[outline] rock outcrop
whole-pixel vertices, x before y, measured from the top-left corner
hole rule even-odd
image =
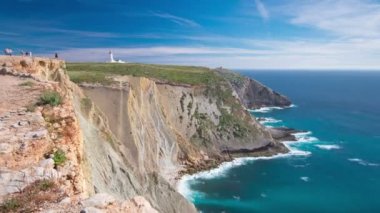
[[[238,74],[222,68],[218,68],[216,71],[230,82],[244,106],[249,109],[256,109],[264,107],[288,107],[291,105],[291,101],[288,98],[265,86],[259,82],[253,79],[247,78],[249,77],[244,77]]]

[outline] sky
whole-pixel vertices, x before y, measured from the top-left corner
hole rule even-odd
[[[112,50],[116,58],[131,62],[166,64],[197,65],[212,67],[224,67],[238,69],[293,69],[314,70],[318,69],[331,70],[380,70],[380,0],[53,0],[1,0],[0,13],[0,48],[12,48],[15,52],[30,51],[35,55],[52,57],[56,51],[66,61],[85,62],[104,62],[108,60],[108,51]]]

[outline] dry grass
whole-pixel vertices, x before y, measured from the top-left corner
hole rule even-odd
[[[63,199],[64,195],[60,190],[57,184],[50,180],[40,180],[31,184],[19,193],[14,194],[4,201],[0,206],[0,212],[4,213],[7,212],[35,212],[45,204],[48,203],[56,203]]]

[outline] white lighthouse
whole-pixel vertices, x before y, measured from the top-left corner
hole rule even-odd
[[[109,55],[110,59],[108,62],[109,63],[126,63],[126,62],[119,59],[115,60],[113,56],[113,52],[111,51],[109,51]]]

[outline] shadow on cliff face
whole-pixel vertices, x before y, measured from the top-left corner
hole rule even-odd
[[[84,138],[86,160],[88,167],[89,178],[88,182],[94,186],[93,192],[106,192],[122,199],[129,199],[137,195],[143,195],[152,205],[152,206],[161,212],[196,212],[195,207],[190,203],[169,184],[169,177],[163,178],[162,175],[169,174],[174,178],[176,171],[162,162],[168,159],[162,157],[168,150],[173,151],[173,148],[167,145],[168,142],[174,142],[173,138],[154,137],[164,131],[159,129],[156,130],[152,127],[161,128],[157,120],[153,119],[151,113],[145,114],[149,118],[137,117],[133,122],[142,125],[136,127],[130,124],[133,117],[129,115],[131,108],[127,90],[98,87],[98,88],[85,89],[87,95],[96,103],[97,107],[93,105],[83,115],[79,116]],[[175,154],[170,153],[166,155],[173,161]],[[136,116],[139,112],[133,111]],[[77,108],[82,108],[78,104]],[[138,109],[143,110],[140,106]],[[76,103],[80,103],[79,99]],[[99,110],[95,109],[99,106]],[[174,163],[169,162],[169,165]]]

